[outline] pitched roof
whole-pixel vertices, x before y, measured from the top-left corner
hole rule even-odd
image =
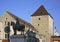
[[[21,23],[25,25],[25,26],[33,29],[37,31],[32,24],[31,24],[20,18],[11,13],[7,11],[6,12],[10,15],[11,15],[16,21],[17,17],[20,22]]]
[[[53,18],[47,11],[42,4],[37,10],[38,11],[34,11],[36,12],[31,15],[32,16],[37,16],[44,15],[48,15],[52,18]]]

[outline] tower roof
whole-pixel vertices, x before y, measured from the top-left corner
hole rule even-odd
[[[48,15],[52,18],[53,18],[47,11],[42,4],[37,10],[38,11],[36,11],[30,16],[37,16],[44,15]]]

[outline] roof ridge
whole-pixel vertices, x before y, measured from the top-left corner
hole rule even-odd
[[[30,23],[29,23],[22,19],[13,14],[8,11],[5,11],[14,18],[16,19],[17,17],[19,20],[19,21],[26,25],[32,26],[30,28],[32,27],[33,28],[35,27]]]
[[[8,11],[5,11],[11,15],[16,17],[26,22],[26,21],[20,18]]]

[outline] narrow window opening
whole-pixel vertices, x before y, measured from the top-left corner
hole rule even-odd
[[[40,18],[39,19],[40,21]]]
[[[9,38],[9,34],[5,34],[5,38]]]
[[[1,32],[1,31],[0,30],[0,32]]]
[[[6,19],[7,21],[7,18]]]
[[[39,27],[39,24],[38,25]]]

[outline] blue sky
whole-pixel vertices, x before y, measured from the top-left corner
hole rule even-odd
[[[39,5],[43,5],[46,9],[52,16],[54,19],[54,24],[56,27],[59,33],[60,33],[60,0],[0,0],[0,16],[6,11],[8,11],[21,18],[28,22],[31,22],[31,17],[30,19],[31,16],[29,15],[31,15],[41,6]]]

